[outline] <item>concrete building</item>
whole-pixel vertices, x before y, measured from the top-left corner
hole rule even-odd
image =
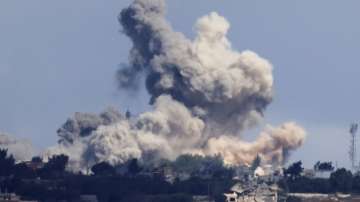
[[[279,190],[277,186],[275,185],[268,185],[264,183],[260,184],[258,184],[254,186],[243,185],[239,184],[234,185],[232,189],[231,190],[232,192],[224,194],[226,198],[226,202],[277,202],[279,198],[279,193],[278,195]]]
[[[80,202],[98,202],[97,196],[95,195],[81,195],[80,198]]]
[[[216,202],[208,196],[193,196],[193,202]]]
[[[20,197],[15,194],[11,193],[0,193],[0,202],[38,202],[36,201],[24,201],[20,199]]]
[[[26,166],[35,171],[43,168],[45,164],[42,162],[27,161],[26,163],[25,161]]]

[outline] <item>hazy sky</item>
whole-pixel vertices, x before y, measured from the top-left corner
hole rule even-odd
[[[309,166],[319,159],[337,161],[339,166],[348,166],[349,124],[354,121],[358,121],[360,117],[358,104],[360,100],[359,86],[360,66],[360,27],[358,23],[360,16],[360,1],[354,0],[343,1],[333,0],[289,0],[266,1],[256,0],[246,1],[230,0],[226,1],[204,0],[168,0],[168,18],[177,30],[183,32],[189,37],[194,37],[193,26],[196,19],[212,11],[217,11],[231,22],[230,38],[235,48],[239,50],[251,49],[272,62],[274,66],[275,90],[275,99],[266,113],[266,121],[274,125],[290,120],[296,121],[308,130],[308,138],[304,147],[294,153],[291,160],[302,160]],[[8,132],[18,137],[24,137],[32,140],[36,146],[43,148],[56,143],[56,130],[70,116],[75,112],[99,112],[109,106],[114,106],[122,110],[130,109],[133,113],[139,113],[148,108],[147,104],[148,98],[143,91],[136,94],[131,94],[117,90],[114,75],[121,63],[126,63],[131,43],[122,33],[116,18],[121,9],[129,4],[131,0],[63,0],[59,1],[37,0],[26,1],[20,0],[1,0],[0,8],[0,131]],[[254,130],[246,134],[247,139],[253,139],[255,135]]]

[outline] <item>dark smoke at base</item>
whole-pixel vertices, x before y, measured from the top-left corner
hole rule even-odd
[[[136,0],[120,13],[119,19],[125,34],[134,42],[130,54],[129,65],[118,71],[117,76],[120,87],[130,90],[134,90],[140,76],[146,75],[146,88],[151,96],[152,111],[146,112],[130,120],[122,118],[120,114],[105,124],[100,116],[92,115],[79,115],[59,130],[60,144],[48,150],[47,155],[61,152],[70,155],[75,169],[81,169],[96,162],[107,161],[113,164],[121,163],[131,158],[151,158],[151,160],[166,159],[171,160],[182,154],[221,155],[226,163],[234,165],[249,164],[259,154],[266,163],[282,164],[289,152],[301,146],[305,138],[305,131],[294,123],[290,122],[277,127],[267,126],[254,142],[246,142],[240,137],[244,131],[257,125],[263,118],[263,113],[272,100],[273,86],[272,65],[252,51],[239,52],[233,49],[227,35],[230,25],[226,19],[214,12],[199,19],[195,26],[198,35],[192,40],[187,38],[181,33],[174,31],[165,18],[165,0]]]

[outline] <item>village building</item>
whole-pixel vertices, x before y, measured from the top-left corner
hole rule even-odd
[[[210,198],[212,197],[206,196],[193,196],[193,202],[216,202],[212,199]]]
[[[26,161],[25,164],[27,167],[35,171],[43,168],[45,164],[42,162],[30,161]]]
[[[238,184],[234,185],[232,189],[231,188],[231,193],[228,193],[224,194],[226,198],[226,202],[277,202],[279,199],[279,189],[276,184],[270,185],[265,184],[267,183],[261,183],[263,184],[249,185],[244,185]]]
[[[36,201],[27,201],[21,200],[20,196],[15,195],[17,194],[11,193],[1,193],[0,191],[0,202],[38,202]]]
[[[270,165],[265,165],[261,167],[258,167],[253,171],[248,168],[244,167],[239,169],[236,174],[239,182],[232,187],[229,193],[224,194],[226,198],[226,202],[254,202],[252,201],[261,202],[276,202],[280,200],[285,197],[281,194],[281,191],[276,182],[282,177],[282,172],[280,168],[274,168]]]
[[[98,202],[97,196],[95,195],[80,195],[80,202]]]

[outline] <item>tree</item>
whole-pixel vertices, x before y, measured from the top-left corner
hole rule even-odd
[[[91,169],[91,170],[94,174],[95,175],[114,175],[115,173],[115,168],[113,166],[106,162],[100,162],[102,163],[95,164]]]
[[[254,171],[261,165],[261,158],[258,154],[253,161],[251,167],[251,171],[255,172]]]
[[[353,178],[352,183],[352,191],[356,193],[360,193],[360,175],[359,175],[360,173],[356,173]]]
[[[31,179],[36,177],[36,174],[33,169],[29,168],[26,164],[27,163],[19,163],[14,166],[14,175],[19,178],[22,179]]]
[[[43,162],[42,158],[38,156],[34,156],[31,161],[31,162],[36,163],[42,163]]]
[[[341,168],[332,173],[330,177],[330,182],[333,187],[334,187],[335,191],[338,191],[346,193],[350,192],[352,188],[352,175],[351,171],[346,170],[345,168]]]
[[[12,155],[8,156],[8,150],[6,149],[0,149],[0,176],[8,176],[12,174],[13,174],[13,169],[15,164],[15,160]]]
[[[130,111],[128,109],[125,114],[126,119],[131,119],[131,115],[132,116]]]
[[[69,158],[69,157],[63,154],[59,155],[56,155],[52,156],[40,171],[41,177],[50,178],[57,178],[61,176],[65,173],[66,166],[68,162]]]
[[[52,156],[49,160],[45,165],[44,168],[51,170],[60,172],[64,172],[69,159],[69,157],[63,154],[59,155],[56,155]]]
[[[186,173],[191,174],[200,170],[202,162],[203,157],[198,155],[185,154],[183,155],[178,156],[174,162],[172,162],[172,165],[175,171],[181,173]]]
[[[302,166],[302,162],[301,161],[297,161],[299,162],[296,162],[289,166],[288,168],[284,170],[285,175],[289,175],[292,179],[299,177],[300,177],[300,176],[304,169]]]
[[[128,171],[131,175],[135,176],[134,175],[138,174],[141,170],[141,168],[138,163],[138,161],[135,157],[135,159],[132,159],[129,163],[128,167]]]
[[[334,169],[334,165],[333,167],[332,162],[322,162],[318,161],[314,166],[314,170],[317,171],[324,172],[329,171],[333,171]]]

